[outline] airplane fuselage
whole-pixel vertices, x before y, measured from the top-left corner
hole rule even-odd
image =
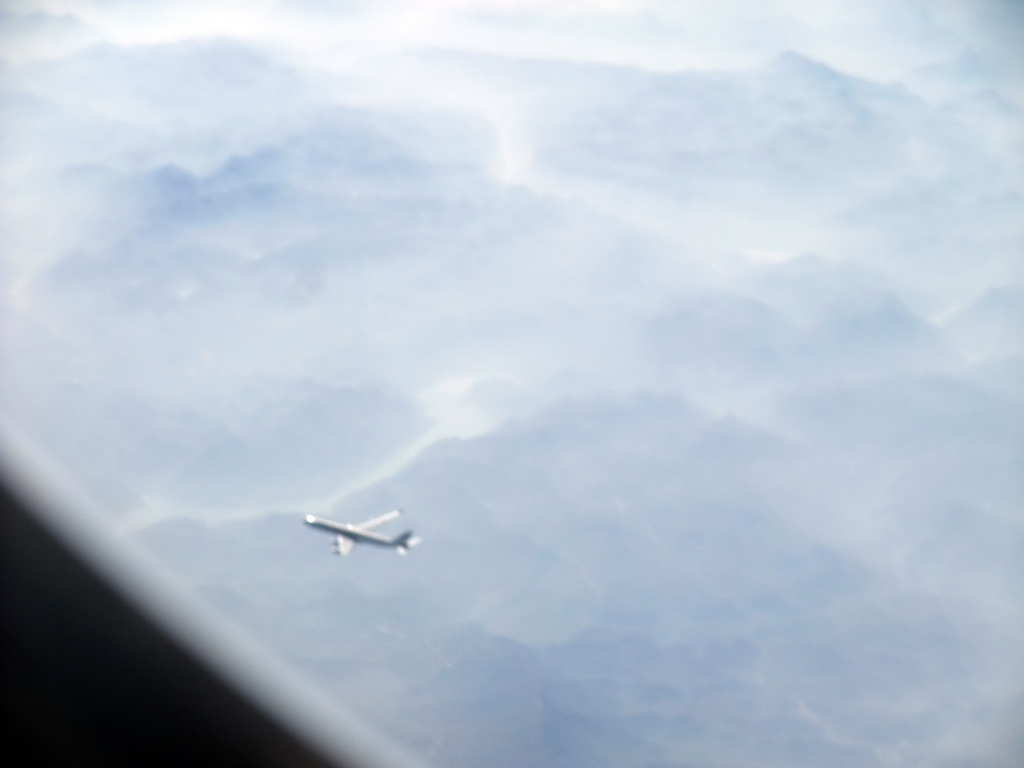
[[[322,518],[310,514],[305,516],[305,523],[310,526],[351,540],[357,543],[363,543],[386,547],[397,547],[398,543],[393,539],[373,531],[362,529],[352,523],[340,523]]]
[[[392,538],[380,534],[373,529],[394,519],[401,515],[401,510],[393,510],[383,515],[359,524],[341,523],[309,514],[305,516],[304,521],[308,526],[331,533],[334,538],[333,552],[340,555],[348,555],[358,542],[386,548],[391,548],[403,555],[411,548],[420,542],[410,529]]]

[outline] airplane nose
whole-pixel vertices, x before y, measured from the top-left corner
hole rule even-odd
[[[315,523],[317,518],[313,515],[311,514],[307,514],[304,519],[307,524],[311,524]]]

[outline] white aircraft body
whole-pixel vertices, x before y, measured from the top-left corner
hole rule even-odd
[[[373,530],[373,529],[398,517],[402,511],[397,509],[378,517],[359,524],[340,523],[310,514],[305,515],[305,523],[310,526],[334,534],[333,553],[347,556],[358,542],[383,547],[394,548],[403,555],[420,541],[411,530],[405,532],[393,538],[389,538]]]

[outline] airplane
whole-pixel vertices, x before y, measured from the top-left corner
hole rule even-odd
[[[303,518],[306,525],[335,534],[332,552],[346,557],[357,543],[364,543],[384,547],[396,548],[399,554],[405,555],[409,549],[419,543],[420,539],[414,536],[413,531],[409,530],[392,539],[371,530],[398,517],[403,512],[398,509],[359,524],[340,523],[308,514]]]

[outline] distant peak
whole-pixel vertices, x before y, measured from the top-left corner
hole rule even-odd
[[[786,51],[765,64],[760,70],[761,77],[777,81],[778,85],[827,92],[847,91],[852,88],[863,92],[884,89],[888,87],[866,78],[842,71],[822,62],[792,51]]]
[[[812,75],[816,77],[823,77],[838,78],[846,77],[843,73],[819,61],[793,51],[787,50],[776,57],[766,65],[765,69],[769,71],[787,74],[797,74]]]

